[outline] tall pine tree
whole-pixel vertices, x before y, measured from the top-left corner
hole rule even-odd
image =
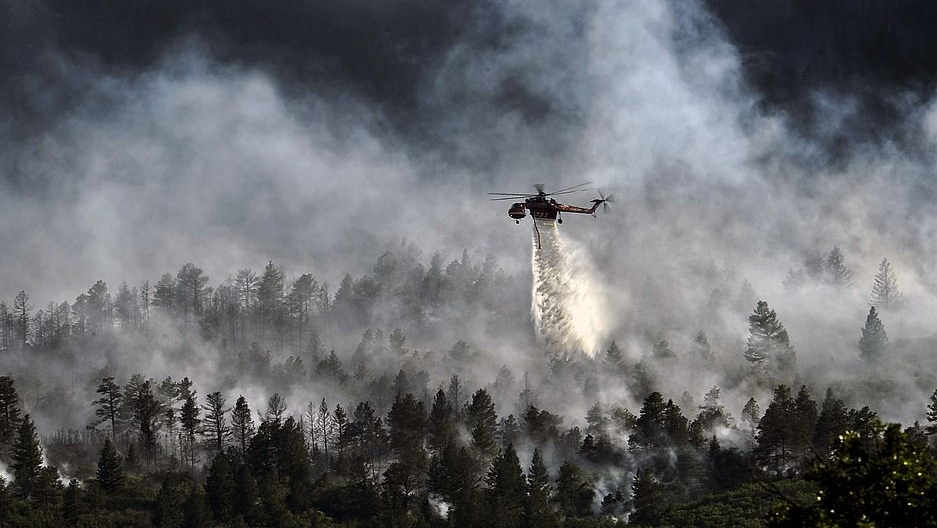
[[[17,435],[13,443],[11,457],[13,462],[12,466],[13,484],[18,494],[22,497],[27,497],[32,494],[39,478],[42,460],[42,449],[36,432],[35,425],[27,413],[18,425]]]
[[[896,275],[886,257],[881,263],[878,272],[874,278],[872,291],[871,293],[870,304],[886,310],[895,306],[901,302],[902,296],[898,288]]]
[[[110,438],[106,438],[98,460],[96,476],[98,484],[102,490],[108,493],[115,493],[121,488],[124,482],[124,471],[120,454],[116,450]]]
[[[796,358],[794,349],[790,344],[788,333],[778,318],[776,312],[769,308],[766,301],[759,301],[752,315],[749,316],[749,326],[750,334],[744,356],[755,368],[771,374],[785,377],[793,375],[796,365]]]
[[[882,359],[887,347],[888,341],[888,337],[884,325],[878,315],[874,306],[870,310],[866,320],[865,326],[861,330],[862,334],[858,342],[858,346],[861,359],[868,363],[876,363]]]

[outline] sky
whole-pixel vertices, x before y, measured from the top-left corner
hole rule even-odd
[[[217,282],[243,266],[258,269],[272,259],[296,274],[307,270],[336,285],[345,271],[364,273],[380,253],[408,239],[428,253],[492,252],[509,273],[529,273],[529,231],[509,221],[503,203],[487,201],[486,191],[527,191],[536,182],[555,189],[589,181],[619,199],[611,214],[564,223],[564,231],[590,249],[608,283],[629,292],[649,275],[678,275],[689,283],[700,278],[684,272],[689,259],[736,263],[762,294],[776,293],[787,267],[799,267],[805,257],[842,246],[859,284],[867,284],[883,256],[890,256],[907,288],[931,296],[937,224],[931,211],[937,118],[933,97],[937,51],[926,30],[937,12],[928,2],[884,3],[770,1],[747,7],[720,0],[680,2],[595,0],[586,2],[409,0],[387,4],[367,1],[86,2],[4,0],[0,2],[0,298],[9,299],[25,288],[37,304],[72,299],[96,281],[140,283],[195,261]],[[618,301],[623,318],[636,301],[624,294]],[[595,194],[583,193],[570,201],[586,203]]]

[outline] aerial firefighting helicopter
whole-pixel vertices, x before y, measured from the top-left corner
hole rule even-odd
[[[558,224],[562,224],[561,212],[571,213],[592,214],[594,217],[599,205],[603,205],[603,211],[607,211],[607,203],[614,203],[613,195],[605,196],[599,191],[599,198],[591,200],[592,207],[583,207],[559,203],[551,197],[585,191],[587,186],[592,182],[586,182],[577,185],[549,193],[545,192],[543,184],[534,184],[537,193],[488,193],[488,195],[497,196],[494,200],[515,200],[523,198],[525,202],[514,202],[508,210],[508,214],[518,224],[526,215],[528,209],[534,221],[534,227],[536,231],[538,250],[540,246],[540,236],[535,219],[555,220]]]

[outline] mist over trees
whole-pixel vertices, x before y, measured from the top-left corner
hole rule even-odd
[[[925,440],[934,430],[933,402],[918,401],[925,424],[890,429],[867,403],[888,402],[895,390],[876,377],[809,387],[797,360],[810,343],[795,348],[780,315],[743,279],[734,302],[706,307],[747,327],[747,338],[731,340],[720,326],[690,330],[682,337],[612,340],[593,358],[575,351],[540,349],[532,359],[478,368],[496,357],[471,342],[478,331],[524,348],[538,345],[516,335],[527,323],[529,294],[490,257],[474,258],[468,251],[446,264],[437,252],[425,263],[412,245],[380,255],[370,273],[357,277],[346,274],[335,292],[309,272],[295,275],[269,261],[260,273],[244,268],[214,284],[195,263],[133,288],[123,282],[114,295],[102,279],[75,299],[36,310],[23,291],[4,325],[4,360],[12,372],[0,377],[0,459],[9,472],[0,485],[1,519],[8,526],[52,525],[227,526],[609,526],[730,525],[742,517],[761,527],[828,515],[816,509],[814,493],[843,486],[840,476],[878,471],[840,458],[868,452],[869,464],[887,464],[879,453],[896,453],[923,468],[931,468],[933,453]],[[889,364],[910,345],[890,345],[883,321],[872,306],[852,354],[866,368]],[[839,292],[850,287],[842,252],[836,247],[815,275],[819,287]],[[716,383],[699,390],[667,376],[687,368]],[[934,475],[928,470],[902,477],[926,487]],[[738,500],[760,505],[737,509]]]

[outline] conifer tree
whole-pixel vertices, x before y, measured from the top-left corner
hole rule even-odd
[[[231,430],[226,421],[225,415],[230,409],[225,407],[225,399],[220,392],[216,391],[208,394],[206,398],[207,404],[201,408],[206,412],[204,422],[205,426],[204,431],[210,439],[210,442],[215,453],[220,453],[224,449],[226,441],[231,435]]]
[[[680,407],[674,404],[672,400],[668,400],[664,410],[664,430],[666,434],[666,440],[668,444],[676,446],[681,446],[686,444],[689,439],[688,422],[687,418],[683,416]]]
[[[467,423],[471,428],[472,446],[482,457],[486,459],[494,454],[497,449],[496,429],[497,423],[497,417],[494,406],[490,396],[486,390],[480,389],[474,393],[471,402],[466,410]]]
[[[654,392],[648,395],[645,399],[635,424],[635,429],[628,439],[629,448],[633,450],[650,448],[663,445],[665,432],[665,413],[667,407],[663,400],[662,395],[658,392]]]
[[[260,514],[258,504],[258,498],[259,492],[257,483],[251,471],[249,464],[241,464],[235,472],[235,482],[233,508],[233,513],[246,521],[252,525],[256,524]]]
[[[714,358],[708,338],[706,334],[703,330],[700,330],[694,338],[692,346],[694,354],[708,364],[714,360]]]
[[[64,488],[63,498],[62,517],[66,526],[70,528],[78,526],[78,521],[81,493],[80,482],[76,479],[70,479],[69,484]],[[0,502],[0,510],[3,506],[1,500]],[[0,514],[0,521],[2,521],[2,514]]]
[[[927,413],[928,425],[925,429],[926,434],[931,435],[937,434],[937,391],[936,389],[930,398],[930,402],[927,407]]]
[[[836,438],[847,430],[849,426],[848,411],[843,400],[835,397],[831,388],[828,388],[818,416],[816,428],[814,436],[814,444],[819,454],[823,456],[828,453]]]
[[[629,518],[629,524],[646,525],[658,525],[663,509],[664,496],[660,486],[650,469],[642,469],[637,472],[633,480],[632,489],[632,499],[635,510]]]
[[[36,432],[35,425],[27,413],[19,423],[16,436],[11,451],[13,484],[19,496],[24,497],[30,496],[34,490],[38,480],[42,461],[42,449]]]
[[[180,424],[185,440],[183,459],[189,464],[194,466],[196,462],[196,435],[201,422],[200,415],[201,410],[197,403],[197,396],[195,391],[191,391],[186,397],[180,412]]]
[[[553,499],[558,505],[561,512],[568,517],[584,517],[590,515],[595,492],[591,484],[586,478],[581,469],[571,461],[567,461],[561,467],[556,482],[556,493]]]
[[[871,296],[869,303],[882,309],[889,309],[899,304],[902,300],[902,296],[898,289],[896,275],[887,259],[883,259],[880,265],[879,270],[874,278]]]
[[[549,503],[552,491],[549,473],[539,448],[535,448],[527,474],[527,494],[524,507],[524,516],[522,526],[526,528],[551,528],[557,526],[557,519]]]
[[[792,429],[794,410],[794,401],[789,387],[782,384],[775,389],[773,399],[759,423],[757,437],[758,444],[754,454],[760,459],[772,465],[776,474],[780,474],[786,469],[792,446]]]
[[[139,429],[139,435],[145,451],[147,461],[151,461],[157,444],[157,434],[159,427],[159,418],[163,410],[161,405],[153,393],[150,380],[146,380],[137,388],[132,399],[133,411],[133,419]]]
[[[888,337],[884,325],[878,315],[874,306],[870,310],[866,320],[865,326],[861,330],[862,334],[858,342],[858,346],[860,353],[860,358],[867,363],[874,363],[881,360],[887,348],[888,342]]]
[[[484,480],[487,486],[487,504],[489,508],[489,521],[486,525],[494,527],[503,527],[508,528],[518,526],[523,511],[526,488],[524,478],[520,464],[512,444],[508,444],[494,459]]]
[[[110,438],[106,438],[98,460],[96,476],[100,488],[107,493],[111,494],[119,491],[125,481],[124,470],[120,455],[116,450]]]
[[[60,511],[63,488],[63,486],[59,479],[59,474],[57,468],[50,466],[42,466],[39,469],[30,497],[31,502],[37,509],[53,511]]]
[[[606,364],[616,370],[621,364],[623,360],[623,355],[617,343],[613,340],[607,349],[604,360]]]
[[[750,334],[744,357],[757,369],[787,376],[793,373],[796,362],[794,349],[790,344],[787,332],[779,320],[775,311],[769,308],[766,301],[759,301],[752,315],[749,316],[749,326]]]
[[[336,454],[339,463],[343,463],[346,450],[349,444],[349,424],[346,413],[340,404],[337,404],[332,414],[333,431],[335,442],[334,442]]]
[[[123,396],[121,393],[120,387],[115,381],[115,377],[109,376],[103,379],[95,391],[102,396],[92,403],[97,407],[95,413],[98,419],[98,423],[105,422],[109,424],[112,439],[116,437],[117,425],[120,418]]]
[[[13,441],[20,421],[20,414],[19,399],[14,382],[14,378],[10,375],[0,376],[0,454],[3,454]]]
[[[791,449],[795,456],[802,460],[809,455],[809,451],[813,446],[818,415],[816,402],[811,398],[807,387],[803,384],[794,400],[790,426],[791,434]]]
[[[410,393],[397,397],[388,415],[388,422],[391,446],[400,463],[404,466],[403,471],[407,475],[424,471],[426,467],[426,454],[423,447],[423,443],[425,427],[425,412],[423,403],[415,399]]]
[[[824,262],[824,269],[827,283],[836,288],[845,289],[851,287],[851,272],[845,264],[845,259],[843,254],[838,246],[835,246]]]
[[[750,397],[743,408],[742,412],[741,421],[742,425],[748,432],[750,443],[750,448],[754,448],[754,444],[757,431],[757,427],[761,418],[760,413],[760,409],[757,402],[754,397]]]
[[[226,453],[218,453],[213,459],[208,471],[205,488],[207,500],[215,519],[223,522],[230,520],[235,508],[234,503],[236,486],[234,470]]]
[[[427,443],[429,448],[436,453],[441,453],[442,449],[449,443],[454,433],[454,429],[452,421],[452,410],[448,400],[444,391],[440,388],[436,393],[428,420],[428,434]]]
[[[13,313],[15,323],[15,327],[18,340],[18,344],[21,349],[26,349],[30,333],[30,312],[32,308],[29,302],[29,297],[23,290],[14,298]]]
[[[241,395],[237,400],[231,416],[234,439],[241,456],[245,456],[250,439],[253,435],[254,427],[251,411],[243,395]]]

